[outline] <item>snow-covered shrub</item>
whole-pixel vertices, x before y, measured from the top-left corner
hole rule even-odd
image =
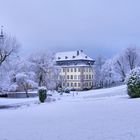
[[[41,103],[45,103],[44,102],[47,97],[47,91],[46,87],[40,87],[38,90],[39,95],[39,99]]]
[[[136,67],[138,68],[133,69],[130,73],[126,78],[126,82],[128,89],[128,95],[132,98],[140,97],[140,67]]]

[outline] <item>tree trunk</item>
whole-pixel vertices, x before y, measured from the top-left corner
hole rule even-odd
[[[39,87],[43,86],[42,85],[43,77],[44,76],[40,75],[39,80]]]
[[[28,91],[28,90],[25,86],[24,88],[26,95],[26,97],[29,98]]]

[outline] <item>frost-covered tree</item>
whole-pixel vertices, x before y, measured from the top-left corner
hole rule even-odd
[[[120,82],[120,76],[115,72],[114,68],[114,64],[112,59],[110,59],[106,60],[106,61],[102,67],[101,72],[101,78],[103,82],[103,87],[111,86],[112,84],[117,83],[118,83],[119,80]]]
[[[35,80],[38,84],[39,87],[44,86],[46,86],[48,90],[49,89],[55,89],[57,85],[58,81],[59,68],[55,66],[55,56],[51,53],[39,53],[32,55],[29,59],[30,64],[31,62],[31,68],[33,72],[34,70],[35,74]]]
[[[47,73],[46,75],[45,82],[46,80],[45,85],[46,86],[48,90],[55,90],[59,85],[59,78],[60,68],[59,67],[54,65],[55,66],[53,66],[49,68]]]
[[[0,66],[5,62],[13,58],[10,58],[15,55],[15,53],[16,55],[19,48],[20,45],[19,44],[16,38],[14,37],[3,33],[3,31],[1,31],[0,38]]]
[[[7,91],[10,84],[10,73],[9,73],[11,70],[11,66],[14,65],[14,64],[17,59],[17,57],[18,53],[17,55],[20,46],[16,38],[5,33],[4,34],[2,29],[0,35],[0,89],[1,91],[5,91],[5,90]]]
[[[102,67],[104,64],[106,60],[107,59],[102,56],[98,56],[95,60],[95,63],[94,67],[95,71],[95,75],[94,79],[95,87],[98,88],[103,87],[102,73]]]
[[[20,90],[24,90],[27,96],[28,97],[29,97],[28,92],[29,89],[32,89],[37,87],[37,85],[32,79],[33,75],[30,73],[26,74],[28,73],[21,72],[23,73],[19,73],[14,77],[16,78],[16,82],[12,85],[14,88],[17,87],[19,91]]]
[[[124,81],[126,76],[127,71],[128,67],[127,69],[128,66],[126,64],[126,60],[124,56],[124,54],[120,53],[122,54],[119,54],[113,58],[114,66],[116,72],[119,73],[120,77],[121,76],[122,81]]]
[[[125,57],[128,65],[130,69],[131,70],[138,66],[140,63],[140,57],[139,53],[140,53],[138,49],[137,50],[136,46],[133,45],[129,46],[127,49],[126,47],[125,53]]]
[[[11,81],[11,83],[14,83],[16,81],[16,77],[15,77],[18,73],[22,73],[22,72],[26,73],[30,73],[31,72],[30,67],[30,63],[28,63],[28,61],[24,59],[22,59],[18,57],[16,60],[11,61],[10,65],[9,63],[9,70],[10,68],[9,72]]]
[[[25,91],[28,97],[28,89],[31,89],[37,87],[37,84],[33,81],[35,81],[35,74],[31,69],[31,65],[27,60],[18,58],[15,62],[10,65],[9,78],[10,76],[10,84],[8,90],[9,91]]]
[[[50,67],[51,63],[50,58],[47,54],[41,53],[36,53],[38,54],[33,54],[29,59],[29,60],[32,64],[31,67],[34,72],[35,72],[36,76],[36,80],[39,86],[43,86],[43,85],[45,81],[45,77],[47,73],[48,67]]]
[[[131,46],[127,48],[123,51],[113,58],[114,64],[115,69],[117,73],[119,73],[122,79],[122,81],[124,81],[127,73],[134,68],[138,66],[139,66],[140,62],[140,58],[139,53],[140,53],[135,46]]]
[[[11,83],[10,80],[10,76],[8,72],[6,70],[5,72],[3,71],[1,72],[0,70],[0,92],[7,91],[8,91],[8,88]]]

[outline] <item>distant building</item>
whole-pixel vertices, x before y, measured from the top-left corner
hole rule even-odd
[[[61,86],[63,88],[68,88],[78,90],[82,90],[91,89],[93,87],[94,71],[93,67],[94,63],[94,60],[88,56],[81,50],[79,51],[74,51],[64,52],[60,52],[56,54],[56,62],[57,66],[60,66],[61,70],[60,74]]]

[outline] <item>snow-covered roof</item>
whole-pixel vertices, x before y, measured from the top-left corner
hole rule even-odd
[[[56,61],[60,61],[73,60],[88,60],[93,61],[93,59],[88,56],[81,50],[79,51],[75,51],[61,52],[56,53],[56,57],[55,55],[56,59]]]

